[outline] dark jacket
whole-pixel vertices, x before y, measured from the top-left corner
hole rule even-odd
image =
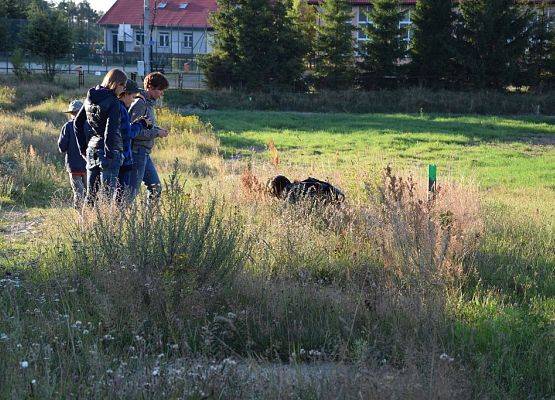
[[[132,139],[133,139],[139,135],[145,126],[144,120],[141,120],[142,122],[131,123],[131,119],[129,114],[124,104],[120,100],[121,126],[120,128],[122,137],[123,145],[123,149],[124,159],[123,166],[133,165],[133,161],[131,143]]]
[[[156,124],[156,117],[154,109],[156,102],[154,99],[148,99],[145,92],[141,91],[142,97],[140,97],[130,106],[129,113],[133,121],[134,121],[142,117],[148,117],[152,122],[153,126],[149,129],[143,129],[141,133],[132,141],[132,149],[135,153],[140,148],[144,148],[149,154],[154,145],[154,139],[158,137],[160,129]]]
[[[81,154],[85,155],[87,147],[97,150],[103,150],[106,158],[113,158],[116,152],[122,153],[123,149],[123,143],[120,128],[121,121],[120,102],[114,92],[101,86],[98,86],[89,90],[84,106],[79,112],[74,121],[75,133]],[[87,142],[87,136],[85,130],[85,121],[91,126],[91,139]]]
[[[300,182],[296,181],[287,185],[282,196],[290,202],[294,203],[302,199],[319,201],[325,203],[340,203],[345,200],[345,196],[342,191],[327,182],[321,181],[315,178],[310,177],[307,179]]]
[[[81,173],[86,171],[86,163],[80,152],[74,132],[73,120],[69,121],[62,127],[58,141],[58,148],[61,153],[65,153],[65,163],[67,171],[71,173]]]

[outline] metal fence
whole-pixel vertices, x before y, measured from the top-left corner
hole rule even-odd
[[[142,78],[137,75],[137,62],[142,58],[137,54],[113,55],[93,54],[89,57],[80,59],[70,55],[57,60],[56,69],[58,74],[69,75],[74,75],[77,82],[80,75],[102,76],[112,68],[119,68],[138,79]],[[205,87],[204,76],[198,65],[198,60],[194,57],[181,56],[177,57],[166,56],[160,57],[154,56],[151,69],[163,72],[167,77],[172,87],[179,88],[199,89]],[[28,55],[24,55],[20,60],[22,68],[29,74],[42,74],[44,70],[42,59]],[[0,74],[13,74],[14,70],[12,53],[0,53]]]

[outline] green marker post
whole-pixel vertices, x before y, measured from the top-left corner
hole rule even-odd
[[[429,182],[428,180],[429,186],[429,192],[435,193],[437,181],[437,167],[435,164],[431,164],[430,166],[429,164]]]

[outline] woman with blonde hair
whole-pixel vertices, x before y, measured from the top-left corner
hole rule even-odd
[[[90,89],[87,94],[86,101],[75,119],[74,125],[75,135],[82,155],[87,163],[87,191],[86,200],[89,205],[93,205],[98,191],[101,187],[108,196],[113,197],[118,183],[118,174],[123,161],[123,144],[120,126],[121,115],[118,96],[125,91],[127,76],[124,72],[118,69],[112,69],[106,75],[100,85]],[[90,138],[87,134],[85,121],[89,123],[91,133]]]

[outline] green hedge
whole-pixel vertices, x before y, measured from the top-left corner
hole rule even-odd
[[[513,93],[494,91],[475,91],[471,92],[437,91],[415,88],[398,90],[365,92],[361,91],[347,91],[308,93],[262,93],[250,94],[233,91],[183,90],[169,90],[165,98],[172,106],[208,109],[228,109],[282,111],[315,112],[385,113],[418,113],[489,114],[532,114],[555,115],[555,92],[550,92],[543,94]]]

